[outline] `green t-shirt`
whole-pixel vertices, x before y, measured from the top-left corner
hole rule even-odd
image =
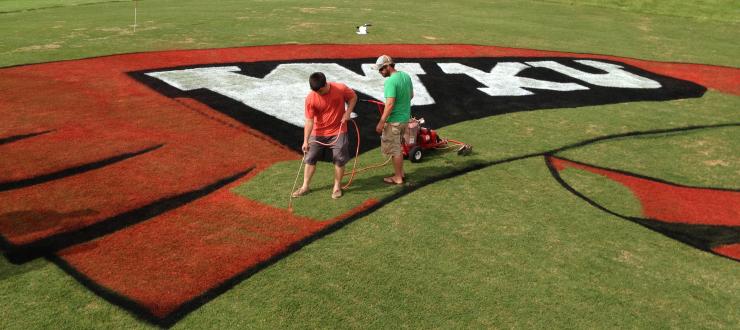
[[[408,122],[411,114],[411,98],[413,90],[412,82],[410,77],[407,73],[400,71],[396,71],[384,82],[384,94],[385,98],[395,98],[395,102],[394,107],[386,122],[392,123],[397,122]]]

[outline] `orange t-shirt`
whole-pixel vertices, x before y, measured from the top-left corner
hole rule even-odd
[[[347,125],[341,125],[341,121],[346,109],[345,104],[356,94],[352,89],[341,83],[331,82],[326,82],[330,85],[328,93],[322,95],[317,92],[311,91],[307,96],[305,102],[305,117],[308,119],[314,118],[314,125],[311,135],[316,136],[334,136],[347,131]]]

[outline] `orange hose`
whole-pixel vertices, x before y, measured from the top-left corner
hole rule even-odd
[[[354,124],[357,136],[357,140],[356,153],[354,159],[352,171],[343,175],[344,176],[350,175],[349,181],[341,189],[345,189],[349,188],[356,174],[363,172],[370,169],[385,166],[389,162],[391,158],[390,158],[383,163],[379,165],[375,165],[363,168],[359,170],[356,169],[357,163],[359,156],[360,144],[361,140],[359,128],[356,122],[352,119],[349,120]],[[303,157],[294,182],[293,188],[291,189],[289,201],[288,205],[288,209],[292,214],[292,193],[295,189],[299,177],[302,169],[305,163],[305,158],[306,154],[304,152],[304,157]],[[338,141],[339,135],[333,142],[328,143],[324,143],[317,141],[313,141],[311,142],[325,146],[331,146],[335,145]]]
[[[357,124],[354,120],[350,119],[352,122],[354,124],[357,136],[357,140],[356,153],[355,158],[353,163],[353,167],[348,183],[344,186],[342,188],[343,190],[348,188],[351,184],[356,173],[356,171],[355,171],[359,154],[360,146],[360,135],[359,128]]]

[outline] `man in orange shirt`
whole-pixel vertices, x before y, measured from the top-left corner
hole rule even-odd
[[[342,197],[341,180],[344,174],[345,165],[349,160],[347,129],[347,122],[356,105],[357,99],[356,93],[344,84],[335,82],[327,82],[324,73],[316,72],[309,77],[309,84],[312,91],[307,95],[305,103],[305,116],[304,137],[302,147],[304,154],[305,167],[303,185],[291,195],[295,197],[299,197],[309,192],[309,185],[316,168],[316,164],[323,148],[331,148],[335,170],[334,183],[331,198],[336,199]]]

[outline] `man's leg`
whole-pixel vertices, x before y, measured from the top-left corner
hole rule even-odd
[[[314,164],[305,164],[303,182],[302,186],[292,193],[292,197],[299,197],[305,195],[309,190],[309,185],[312,177],[315,171],[316,165]]]
[[[315,163],[314,165],[307,164],[305,165],[303,183],[301,189],[306,190],[309,188],[310,182],[315,172],[316,167]]]
[[[403,154],[398,154],[400,155],[394,155],[392,161],[393,159],[394,172],[393,181],[396,183],[402,183],[404,178],[403,163],[404,157],[403,159]]]
[[[294,197],[298,197],[303,195],[309,191],[309,186],[313,175],[314,175],[316,168],[317,159],[322,148],[320,145],[313,143],[315,137],[311,136],[309,140],[310,145],[309,150],[304,156],[305,167],[304,172],[303,183],[301,187],[291,194]]]
[[[336,139],[336,144],[332,147],[334,166],[334,183],[332,191],[332,198],[336,199],[342,196],[342,186],[341,181],[344,175],[345,169],[345,165],[349,160],[348,141],[346,133],[340,133]]]
[[[401,141],[407,125],[403,124],[394,123],[392,124],[386,124],[384,128],[383,135],[381,138],[381,150],[387,155],[392,155],[392,159],[394,170],[394,175],[383,179],[387,183],[401,184],[404,180],[403,159]]]
[[[334,169],[335,169],[334,174],[334,183],[333,190],[331,191],[335,192],[341,190],[341,181],[343,177],[345,169],[345,166],[339,166],[335,164]]]

